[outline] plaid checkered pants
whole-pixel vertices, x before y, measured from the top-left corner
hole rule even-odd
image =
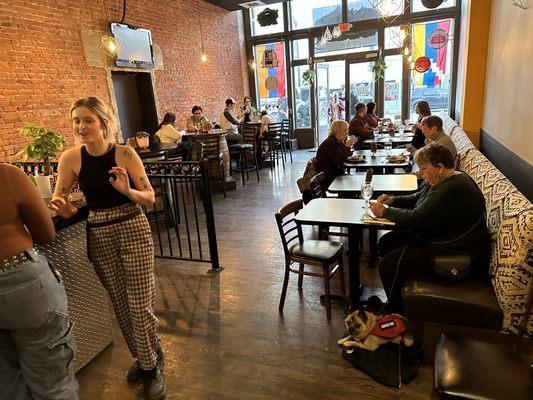
[[[155,367],[157,358],[155,353],[157,337],[156,332],[159,322],[154,314],[155,300],[154,254],[151,231],[146,218],[143,213],[125,221],[102,227],[88,227],[88,255],[94,266],[98,277],[110,296],[120,328],[132,355],[138,359],[142,368],[148,370]],[[105,223],[133,213],[139,209],[138,204],[127,204],[121,206],[89,212],[88,223]]]

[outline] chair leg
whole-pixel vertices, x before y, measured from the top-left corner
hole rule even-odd
[[[287,289],[289,278],[290,271],[289,269],[290,265],[290,261],[286,261],[285,270],[284,280],[283,283],[281,296],[279,304],[279,312],[283,312],[284,305]]]
[[[258,182],[260,181],[259,174],[259,169],[258,165],[257,156],[254,150],[255,169],[256,169],[257,180]]]
[[[298,276],[298,288],[300,289],[302,288],[303,280],[303,276],[304,275],[300,274]],[[301,263],[299,265],[299,270],[300,272],[304,272],[304,265],[305,264]]]
[[[244,174],[245,174],[244,170],[243,153],[245,156],[245,153],[241,151],[240,155],[240,159],[239,159],[241,171],[242,184],[243,186],[245,185]]]
[[[243,153],[244,158],[246,174],[246,180],[249,180],[249,173],[248,156],[248,152],[246,151],[244,151],[244,155]]]
[[[329,272],[329,268],[330,267],[326,266],[323,268],[324,278],[325,300],[326,312],[328,321],[331,320],[331,310],[330,291]]]
[[[225,198],[227,197],[225,187],[224,168],[222,164],[220,164],[219,167],[219,175],[221,184],[222,192],[223,190],[223,195]],[[230,161],[231,163],[231,160]]]
[[[281,158],[283,169],[285,169],[285,157],[283,141],[282,139],[280,143]]]

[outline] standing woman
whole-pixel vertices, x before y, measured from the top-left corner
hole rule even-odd
[[[412,128],[414,132],[413,138],[410,144],[406,148],[408,152],[413,152],[422,147],[425,146],[425,137],[422,131],[422,122],[426,117],[431,116],[431,112],[430,107],[427,101],[419,101],[415,107],[415,111],[418,115],[418,119],[416,123],[414,123]]]
[[[0,164],[0,186],[3,192],[0,200],[0,399],[39,399],[78,400],[78,385],[73,371],[74,342],[71,324],[67,315],[67,297],[59,275],[53,273],[45,257],[33,248],[34,243],[43,245],[51,242],[55,236],[55,229],[45,204],[37,190],[22,170],[10,165]]]
[[[64,218],[69,218],[77,212],[77,208],[69,201],[68,196],[76,178],[85,197],[90,213],[87,221],[88,233],[88,253],[100,280],[110,296],[120,328],[131,353],[137,360],[128,371],[127,378],[130,383],[143,379],[146,399],[161,399],[165,397],[166,389],[159,367],[162,363],[163,356],[156,333],[159,323],[154,314],[155,298],[154,255],[153,243],[149,224],[139,205],[149,206],[154,203],[154,193],[139,157],[130,147],[115,144],[115,117],[101,99],[94,97],[86,97],[76,101],[71,108],[71,117],[74,135],[82,146],[69,149],[62,154],[59,160],[56,189],[50,207]]]

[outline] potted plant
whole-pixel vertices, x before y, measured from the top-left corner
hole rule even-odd
[[[302,83],[307,86],[311,86],[313,84],[315,77],[316,74],[314,70],[310,68],[303,72],[302,77]]]
[[[50,158],[55,158],[58,152],[62,151],[66,143],[63,137],[59,134],[54,132],[47,128],[29,124],[20,129],[20,133],[24,136],[31,139],[17,155],[22,157],[24,162],[31,159],[37,162],[43,162],[44,166],[43,170],[44,176],[34,176],[33,178],[43,197],[47,198],[52,196],[50,178],[52,173],[52,169],[50,163]]]
[[[384,72],[387,67],[386,63],[384,61],[380,56],[375,62],[373,66],[372,67],[372,72],[374,73],[375,79],[376,80],[377,80],[384,77]]]
[[[137,132],[135,137],[136,139],[137,147],[142,150],[144,150],[148,149],[149,145],[149,133],[148,133],[144,131],[141,131]]]

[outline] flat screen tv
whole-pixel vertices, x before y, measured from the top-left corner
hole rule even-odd
[[[140,68],[153,68],[154,66],[152,51],[151,31],[146,29],[132,27],[125,24],[115,23],[111,23],[110,26],[112,34],[119,41],[120,46],[116,56],[116,65],[121,67]]]

